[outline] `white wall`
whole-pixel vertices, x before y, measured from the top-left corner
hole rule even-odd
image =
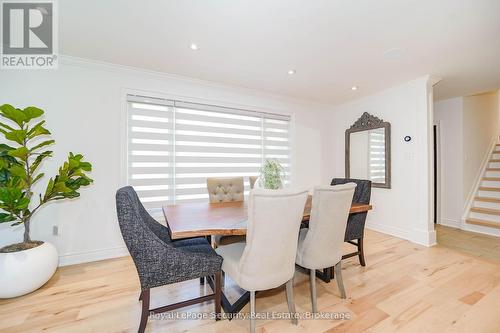
[[[292,131],[294,159],[293,164],[293,181],[295,185],[311,187],[321,183],[322,166],[321,161],[321,147],[324,106],[279,97],[240,88],[224,86],[212,83],[109,65],[93,63],[77,59],[63,58],[59,70],[19,71],[1,71],[0,76],[0,104],[8,103],[21,108],[30,105],[38,106],[46,111],[47,126],[52,132],[57,143],[54,147],[54,157],[42,166],[51,176],[70,151],[83,153],[88,160],[92,162],[94,169],[91,176],[94,180],[94,185],[81,191],[81,197],[76,200],[53,203],[38,212],[34,218],[31,238],[49,241],[57,246],[63,264],[95,260],[126,254],[117,223],[114,198],[115,190],[124,185],[123,168],[123,125],[125,91],[130,89],[151,92],[168,97],[182,97],[186,100],[219,103],[262,111],[275,112],[293,115],[294,123]],[[0,246],[21,240],[22,227],[12,228],[5,224],[0,224]],[[59,226],[60,236],[52,236],[52,226]]]
[[[434,104],[434,122],[439,127],[438,140],[438,147],[439,173],[438,177],[440,182],[440,201],[438,206],[440,219],[437,223],[453,227],[459,227],[461,222],[465,201],[464,196],[463,169],[463,98],[459,97],[450,99],[439,101]]]
[[[426,76],[368,97],[335,107],[330,114],[330,119],[326,125],[324,147],[324,161],[325,165],[324,182],[328,181],[333,177],[344,177],[344,133],[365,111],[391,123],[392,189],[374,188],[372,192],[372,202],[374,209],[368,214],[367,227],[407,239],[420,244],[431,245],[435,244],[435,233],[432,223],[431,202],[432,198],[430,177],[431,165],[430,153],[432,116],[432,92],[429,77]],[[407,143],[402,139],[407,135],[412,136],[412,141]]]
[[[478,176],[483,159],[488,150],[492,141],[498,134],[499,110],[499,101],[498,92],[463,97],[463,152],[464,156],[463,171],[464,201],[469,197],[474,186],[474,183]]]

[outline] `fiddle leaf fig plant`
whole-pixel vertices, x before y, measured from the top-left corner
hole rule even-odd
[[[283,186],[283,175],[284,169],[278,161],[274,160],[266,160],[263,167],[261,169],[261,173],[259,179],[260,183],[259,185],[264,188],[269,189],[281,189]]]
[[[8,104],[3,104],[0,108],[0,131],[6,139],[0,146],[0,223],[10,223],[14,226],[24,224],[24,236],[23,240],[24,248],[29,248],[37,245],[30,246],[31,241],[30,234],[30,225],[33,214],[46,204],[53,201],[78,197],[80,188],[91,184],[93,180],[85,174],[92,170],[91,164],[83,160],[83,155],[70,153],[67,159],[59,169],[57,174],[49,179],[44,191],[34,197],[33,186],[46,175],[38,170],[45,159],[52,156],[53,151],[44,149],[48,146],[52,145],[56,142],[48,137],[51,133],[45,126],[45,120],[38,120],[45,112],[40,109],[32,106],[21,109],[16,108]]]

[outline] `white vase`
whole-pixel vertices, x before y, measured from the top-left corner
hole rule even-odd
[[[21,251],[8,253],[0,253],[0,298],[11,298],[27,294],[39,288],[49,280],[53,275],[58,265],[58,254],[56,248],[50,243],[44,242],[43,244],[33,248]]]

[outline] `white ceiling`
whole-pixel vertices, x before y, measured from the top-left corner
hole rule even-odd
[[[436,86],[436,96],[442,98],[471,94],[500,88],[500,0],[247,0],[180,0],[176,1],[158,0],[74,0],[59,1],[60,33],[60,50],[62,54],[131,66],[245,87],[308,100],[336,104],[370,94],[425,74],[432,74],[444,79]],[[384,52],[395,47],[404,50],[399,57],[384,56]],[[192,42],[200,48],[196,51],[189,49]],[[288,69],[296,69],[296,75],[287,75]],[[360,86],[357,91],[350,90],[353,85]]]

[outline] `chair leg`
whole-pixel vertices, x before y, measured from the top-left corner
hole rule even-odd
[[[360,264],[361,266],[365,266],[364,250],[363,241],[363,237],[358,239],[358,244],[359,258]]]
[[[293,296],[293,278],[286,282],[286,294],[289,311],[290,314],[292,318],[292,323],[297,326],[298,322],[298,321],[296,317],[296,313],[294,301]],[[313,269],[314,273],[315,275],[315,271]]]
[[[313,313],[317,313],[317,302],[316,283],[316,278],[315,269],[311,269],[310,272],[310,289],[312,305],[312,311]]]
[[[138,333],[144,333],[146,325],[148,320],[149,314],[150,294],[150,289],[146,289],[141,292],[142,306],[142,311],[140,323],[138,331]]]
[[[324,282],[329,283],[331,278],[331,270],[332,272],[331,268],[326,268],[324,269],[323,270],[323,277]]]
[[[217,272],[215,275],[215,292],[214,290],[215,296],[215,307],[216,321],[221,319],[221,272]]]
[[[335,279],[337,282],[338,288],[340,292],[342,300],[346,298],[346,294],[345,289],[343,283],[341,268],[341,261],[340,261],[334,266],[335,272]]]
[[[255,319],[255,291],[250,291],[250,331],[251,333],[255,333],[256,326]]]

